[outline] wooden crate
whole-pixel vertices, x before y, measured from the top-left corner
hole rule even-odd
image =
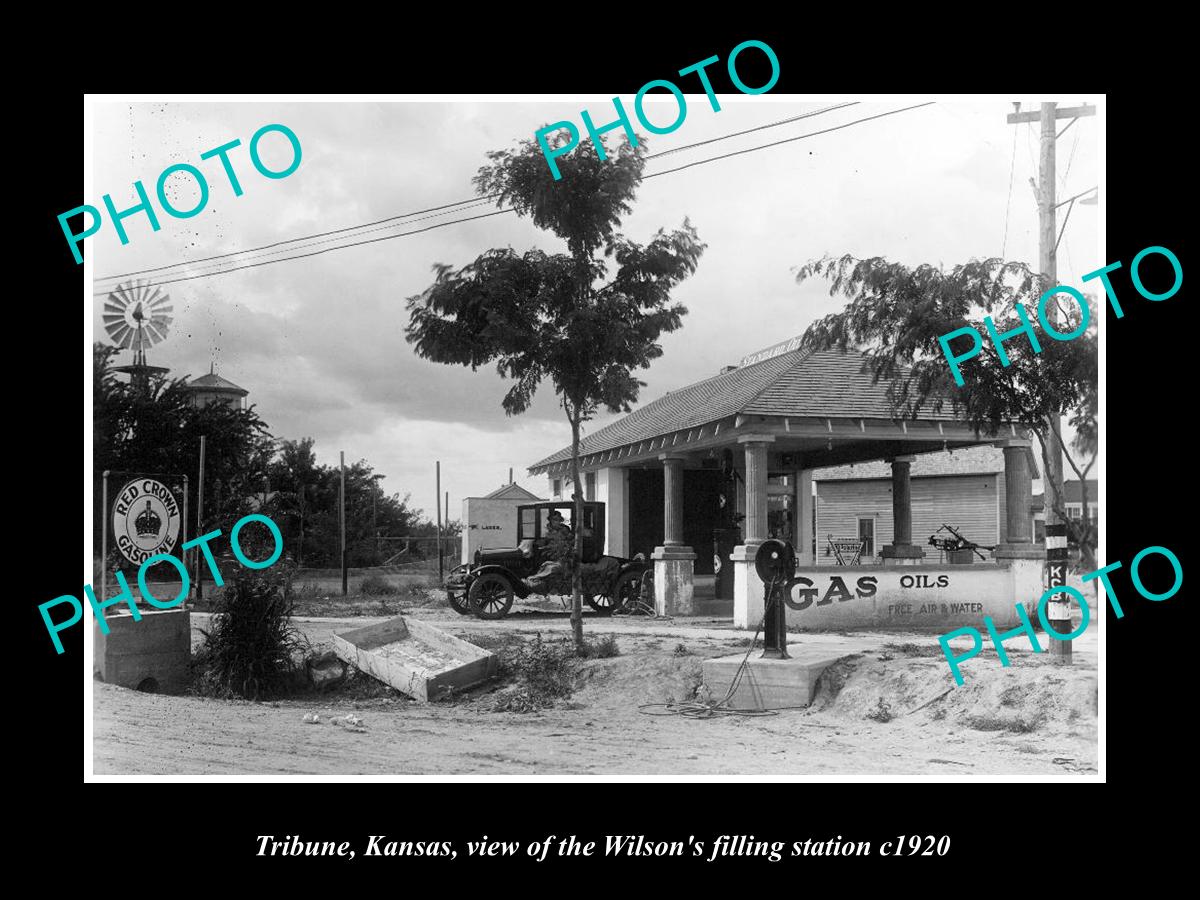
[[[419,620],[399,616],[381,623],[334,635],[333,646],[338,657],[405,694],[423,702],[440,698],[453,691],[481,683],[495,674],[499,662],[494,654],[450,635]]]

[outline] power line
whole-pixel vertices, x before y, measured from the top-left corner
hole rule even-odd
[[[164,266],[139,270],[108,276],[98,276],[96,280],[106,280],[123,278],[208,261],[275,248],[287,244],[364,228],[399,219],[476,202],[480,197],[453,203],[389,217],[375,221],[286,240],[246,250],[241,250]]]
[[[353,237],[359,237],[363,235],[405,226],[421,221],[455,214],[488,205],[492,202],[484,197],[468,205],[450,210],[416,218],[403,223],[396,223],[358,232]],[[346,236],[341,236],[271,251],[253,259],[247,259],[246,262],[263,260],[269,257],[345,240]],[[176,264],[182,267],[180,272],[170,274],[181,274],[186,271],[202,271],[218,269],[227,264],[222,261],[205,266],[194,267],[189,264]],[[214,271],[210,274],[220,274]],[[243,251],[249,253],[255,251]]]
[[[425,232],[452,225],[512,212],[512,207],[498,211],[436,224],[411,231],[356,242],[307,253],[275,259],[260,261],[217,271],[144,284],[143,287],[152,287],[193,280],[290,260],[309,257],[348,248],[397,238]],[[94,292],[94,297],[104,296],[109,290]]]
[[[679,171],[710,162],[760,150],[840,130],[861,123],[932,105],[936,101],[929,101],[924,103],[889,111],[860,119],[829,128],[786,139],[709,158],[645,176],[643,180]]]
[[[1006,207],[1004,233],[1000,257],[1003,259],[1005,255],[1007,243],[1007,236],[1009,225],[1013,183],[1015,168],[1015,160],[1017,141],[1017,136],[1019,129],[1013,128],[1013,136],[1012,155],[1010,165],[1010,177]]]
[[[648,155],[645,159],[649,160],[675,153],[681,152],[701,146],[771,128],[834,111],[857,105],[862,101],[849,101],[763,125],[733,133]]]
[[[684,151],[708,144],[779,126],[858,104],[860,101],[852,101],[805,113],[774,122],[722,136],[649,155],[645,157],[647,161],[663,156]],[[358,232],[355,237],[404,226],[412,223],[454,214],[487,205],[499,195],[493,194],[478,198],[474,201],[459,201],[470,204],[452,209],[445,207],[434,207],[445,211],[415,218],[403,223],[394,223]],[[287,247],[264,254],[254,259],[247,259],[246,262],[256,262],[268,257],[341,241],[344,237],[334,237],[326,239]],[[179,267],[186,271],[193,270],[199,272],[221,268],[226,263],[218,262],[212,265],[196,267],[189,263],[180,263],[147,270],[141,270],[141,273],[157,271]],[[237,251],[208,259],[216,259],[239,255],[256,253],[258,250]],[[325,234],[336,234],[356,228],[364,228],[378,223],[367,223],[364,225],[315,235],[311,237],[321,237]],[[307,238],[298,238],[270,246],[277,246],[281,244],[307,240]],[[109,276],[106,280],[125,276]],[[388,218],[378,222],[390,221]],[[199,262],[207,260],[196,260]],[[182,272],[172,274],[182,274]]]
[[[374,233],[392,227],[402,227],[410,222],[398,221],[404,219],[419,221],[435,217],[423,214],[449,210],[441,215],[448,215],[481,205],[501,195],[491,194],[388,217],[374,221],[285,240],[254,248],[239,250],[183,262],[107,276],[98,276],[95,280],[106,281],[180,268],[189,268],[198,263],[252,254],[314,239],[356,231],[360,234]],[[646,161],[674,153],[682,152],[712,143],[779,126],[856,105],[861,101],[849,101],[726,135],[674,148],[647,156]],[[326,241],[297,247],[290,247],[280,252],[318,246]],[[379,228],[370,228],[387,222],[395,223]],[[371,231],[358,231],[369,227]]]
[[[444,222],[418,229],[340,245],[312,252],[283,257],[278,259],[265,259],[217,271],[147,283],[144,287],[152,287],[193,280],[290,260],[304,258],[353,247],[413,235],[464,222],[476,220],[515,211],[510,208],[493,212]],[[840,130],[869,121],[932,105],[934,101],[918,104],[869,116],[833,127],[778,141],[704,159],[671,169],[644,176],[643,180],[713,162]],[[94,293],[98,297],[108,293],[108,288]]]

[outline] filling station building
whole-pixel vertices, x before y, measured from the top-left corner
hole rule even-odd
[[[1033,542],[1032,480],[1036,473],[1029,435],[1017,424],[1006,424],[997,435],[980,434],[947,408],[904,420],[894,418],[885,379],[875,383],[861,352],[801,350],[798,337],[749,356],[709,378],[667,394],[583,438],[580,466],[586,499],[605,502],[605,553],[629,558],[640,552],[653,561],[656,609],[659,615],[732,614],[736,626],[755,628],[762,617],[764,588],[753,567],[756,551],[771,535],[785,538],[795,546],[799,567],[787,590],[789,624],[815,628],[903,625],[978,625],[987,614],[1000,626],[1018,624],[1014,603],[1031,607],[1041,596],[1043,548]],[[987,561],[949,564],[920,536],[914,540],[912,466],[919,456],[981,446],[998,449],[1003,468],[992,480],[996,544]],[[819,560],[828,538],[814,533],[814,471],[873,462],[887,465],[890,527],[872,534],[877,546],[869,563],[841,566]],[[529,467],[530,474],[547,476],[552,497],[571,496],[569,446]]]

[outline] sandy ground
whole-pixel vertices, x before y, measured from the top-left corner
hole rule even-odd
[[[586,662],[583,687],[566,703],[541,713],[493,713],[494,692],[480,691],[451,703],[422,704],[395,698],[356,700],[334,696],[267,703],[236,702],[146,694],[101,683],[94,684],[94,761],[96,774],[569,775],[877,775],[903,777],[1061,776],[1096,773],[1096,625],[1075,643],[1075,665],[1063,668],[1010,642],[1011,667],[1003,668],[992,650],[966,664],[966,685],[955,687],[933,633],[836,633],[796,635],[795,641],[845,652],[849,657],[826,672],[811,708],[758,717],[723,717],[705,720],[645,714],[638,705],[695,697],[703,657],[744,652],[749,635],[717,620],[668,621],[588,616],[584,627],[591,635],[616,634],[621,656]],[[570,633],[565,615],[526,609],[498,622],[483,622],[440,608],[414,611],[419,618],[462,637],[485,632],[541,632],[545,638]],[[314,646],[327,645],[331,635],[381,618],[297,619]],[[362,720],[361,730],[337,727],[329,719],[353,713]],[[192,621],[197,646],[208,616],[196,612]],[[305,713],[318,713],[323,724],[305,724]]]

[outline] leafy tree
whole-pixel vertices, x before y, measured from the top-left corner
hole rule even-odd
[[[203,534],[219,528],[223,535],[210,544],[216,554],[228,548],[228,537],[238,518],[258,510],[271,517],[282,530],[285,550],[299,565],[340,566],[339,467],[317,465],[313,437],[275,442],[254,408],[240,409],[218,404],[194,408],[184,378],[154,380],[144,389],[137,389],[112,371],[118,348],[96,343],[93,355],[93,441],[95,547],[99,548],[105,521],[101,489],[103,471],[176,473],[189,476],[189,514],[194,517],[198,498],[199,436],[206,437]],[[383,492],[382,479],[364,459],[346,467],[348,565],[356,566],[378,565],[382,560],[375,537],[416,535],[424,524],[420,512],[407,506],[408,497]],[[195,519],[187,524],[191,536]]]
[[[1065,509],[1062,483],[1051,478],[1050,454],[1061,452],[1082,484],[1084,511],[1088,504],[1086,476],[1095,462],[1097,450],[1098,379],[1097,334],[1094,315],[1082,335],[1066,342],[1039,335],[1040,353],[1036,353],[1024,334],[1003,344],[1011,364],[1005,366],[990,346],[982,316],[991,315],[998,334],[1022,325],[1015,310],[1019,303],[1036,324],[1039,298],[1051,286],[1025,264],[997,259],[975,260],[948,270],[926,264],[913,268],[881,258],[859,259],[848,256],[811,261],[795,270],[798,283],[817,276],[830,282],[830,294],[848,297],[846,309],[813,322],[803,336],[803,345],[814,349],[855,347],[865,352],[875,380],[890,379],[889,397],[898,416],[915,418],[927,402],[935,412],[949,402],[954,412],[985,434],[996,434],[1003,422],[1017,422],[1037,434],[1042,452],[1046,502],[1067,525],[1069,537],[1080,547],[1084,565],[1094,567],[1097,534],[1087,518],[1071,519]],[[984,337],[984,349],[962,367],[963,386],[957,386],[937,338],[964,326],[974,328]],[[1059,299],[1058,333],[1072,333],[1083,315],[1077,304]],[[1076,433],[1069,445],[1050,423],[1052,416],[1065,416]],[[966,352],[966,335],[950,344],[952,352]]]
[[[93,382],[95,547],[99,547],[106,514],[100,507],[102,476],[104,470],[185,474],[189,476],[189,511],[194,515],[198,498],[199,436],[206,436],[206,465],[203,532],[220,528],[225,540],[236,520],[254,509],[253,496],[262,490],[274,442],[254,408],[239,409],[217,404],[194,408],[184,378],[152,380],[143,390],[121,379],[112,371],[116,348],[97,343],[93,347]]]
[[[527,139],[514,149],[491,152],[473,182],[479,196],[491,196],[565,241],[568,253],[492,249],[458,270],[443,264],[434,265],[435,281],[424,293],[408,298],[409,323],[405,334],[420,356],[439,362],[472,367],[495,363],[499,375],[514,382],[501,403],[509,416],[527,411],[542,379],[550,378],[572,429],[571,457],[576,522],[582,521],[583,490],[579,472],[580,427],[601,409],[627,413],[643,385],[632,373],[661,355],[660,334],[678,329],[687,309],[670,301],[670,291],[694,270],[705,247],[686,218],[681,228],[667,234],[661,229],[643,246],[616,232],[641,183],[646,145],[641,138],[636,148],[625,142],[615,154],[604,145],[604,161],[589,144],[557,159],[562,179],[554,182],[537,143]],[[577,648],[583,649],[581,559],[582,533],[576,529],[571,623]],[[609,279],[609,259],[617,267]]]
[[[319,480],[320,475],[313,450],[314,438],[306,437],[299,440],[283,440],[279,442],[276,458],[268,466],[269,483],[275,491],[270,504],[274,519],[285,533],[285,545],[294,546],[297,565],[304,566],[305,519],[312,492]],[[295,529],[290,526],[294,521]]]
[[[340,467],[317,465],[311,436],[297,441],[281,441],[276,459],[269,466],[272,493],[268,512],[284,532],[286,545],[295,547],[296,558],[313,567],[340,566],[340,526],[339,509]],[[385,494],[380,483],[386,476],[376,474],[364,459],[347,466],[345,483],[346,505],[347,560],[348,566],[368,566],[381,564],[383,558],[377,538],[415,535],[421,526],[420,511],[407,507],[408,498]]]

